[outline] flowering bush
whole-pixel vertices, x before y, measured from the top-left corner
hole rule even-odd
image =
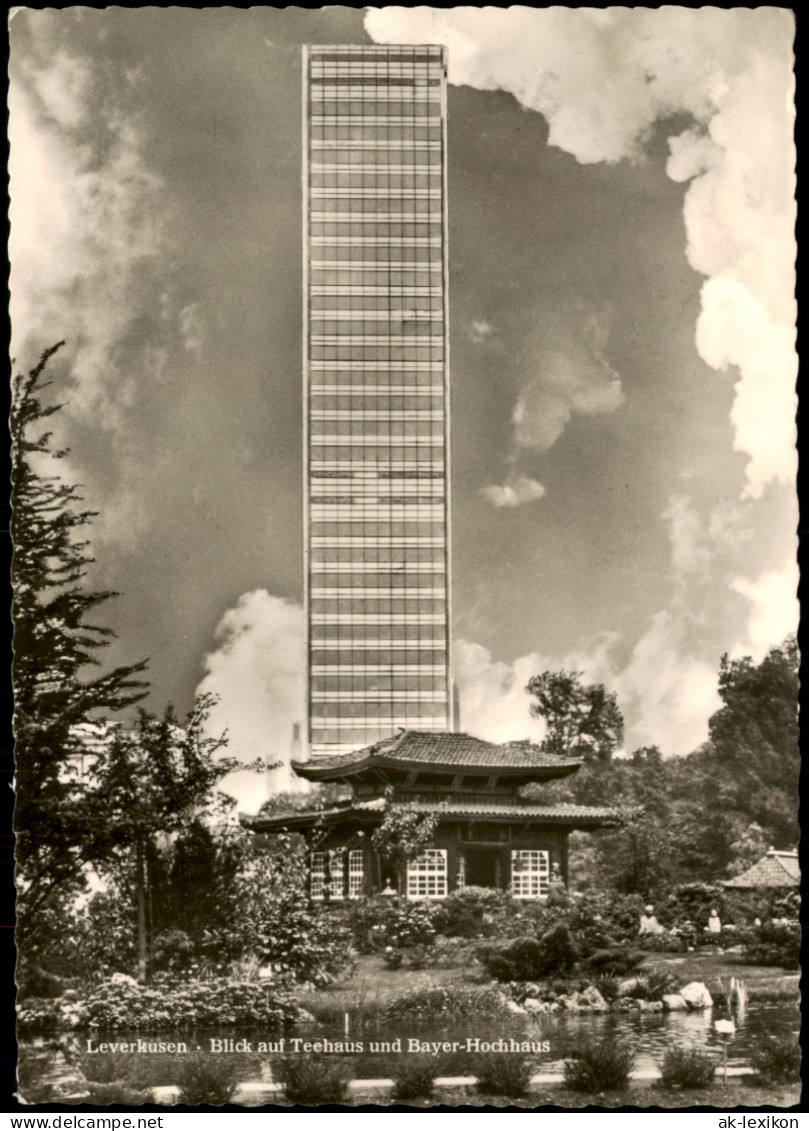
[[[436,933],[434,922],[436,911],[435,906],[425,901],[411,902],[380,898],[355,902],[349,910],[349,923],[355,947],[361,953],[375,953],[388,947],[397,948],[408,948],[432,943]]]
[[[788,969],[794,969],[798,965],[801,941],[799,921],[783,919],[766,922],[757,927],[750,928],[743,934],[743,958],[746,963],[755,965],[778,966]]]
[[[677,932],[665,930],[658,934],[649,934],[639,935],[635,944],[641,949],[650,953],[657,953],[672,952],[677,953],[684,952],[687,948],[687,944],[684,938]]]
[[[240,982],[232,979],[217,979],[209,981],[189,981],[173,984],[165,982],[156,988],[125,982],[106,982],[93,989],[81,1005],[77,1027],[112,1032],[120,1030],[182,1031],[240,1025],[260,1025],[276,1031],[297,1019],[297,1009],[285,995],[268,984]]]

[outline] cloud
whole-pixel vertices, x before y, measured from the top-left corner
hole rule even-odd
[[[517,6],[506,9],[460,7],[449,10],[391,7],[366,9],[365,28],[377,43],[440,42],[448,45],[450,82],[512,93],[524,107],[542,114],[549,124],[549,141],[585,164],[639,159],[655,128],[680,120],[671,131],[668,176],[688,185],[684,205],[688,258],[694,270],[707,277],[696,341],[701,356],[713,368],[737,367],[741,375],[732,412],[735,449],[748,455],[746,496],[759,499],[769,483],[790,483],[794,477],[795,337],[794,259],[795,241],[792,45],[795,21],[790,11],[773,8],[610,8],[603,10],[554,7],[540,10]],[[547,445],[567,421],[562,401],[539,436]],[[682,131],[681,115],[690,115],[693,124]],[[752,322],[744,328],[745,311],[752,313]]]
[[[797,594],[799,575],[797,562],[789,561],[782,568],[763,572],[754,580],[738,575],[731,582],[731,589],[747,600],[751,606],[747,630],[747,640],[736,645],[732,650],[734,655],[752,655],[757,662],[761,661],[769,649],[797,631],[800,609]]]
[[[183,307],[179,314],[179,327],[184,348],[191,353],[199,361],[207,339],[207,327],[201,302],[193,302]]]
[[[289,762],[293,725],[304,720],[303,688],[304,676],[303,614],[299,606],[260,589],[241,595],[235,606],[223,615],[215,631],[216,649],[205,656],[205,674],[196,690],[197,694],[212,693],[220,697],[208,723],[210,733],[216,734],[227,728],[230,740],[226,754],[249,764],[260,758],[283,764],[264,779],[252,774],[235,774],[226,779],[222,788],[236,796],[243,811],[255,812],[269,793],[305,788],[305,784],[291,773]]]
[[[605,310],[590,309],[583,313],[577,329],[577,337],[570,334],[562,349],[538,349],[538,373],[524,384],[513,413],[515,447],[546,451],[557,441],[574,413],[590,416],[608,414],[619,408],[624,400],[620,377],[609,364],[604,353],[608,335],[609,317]]]
[[[795,333],[793,327],[775,322],[760,301],[739,281],[716,277],[702,287],[702,308],[697,327],[697,347],[704,360],[714,368],[724,370],[730,365],[738,367],[741,376],[735,387],[736,396],[731,412],[735,435],[734,448],[751,456],[746,468],[747,483],[743,495],[755,499],[761,498],[768,483],[794,484],[797,469],[796,436],[795,430],[797,362],[794,345]]]
[[[125,411],[138,394],[139,377],[149,375],[136,346],[122,344],[138,320],[151,313],[155,295],[143,280],[167,248],[160,226],[166,203],[160,179],[149,169],[144,156],[145,140],[131,111],[111,97],[98,98],[89,63],[58,50],[52,58],[44,49],[41,61],[29,55],[16,70],[9,99],[11,234],[9,239],[12,336],[16,356],[37,355],[60,336],[69,339],[61,360],[69,363],[72,386],[67,413],[91,421],[96,428],[122,428]]]
[[[494,331],[494,326],[485,319],[473,320],[469,328],[468,335],[471,341],[477,344],[484,342]]]
[[[496,508],[507,507],[517,507],[528,502],[540,499],[545,495],[545,488],[538,482],[532,479],[524,477],[512,477],[501,486],[493,485],[481,489],[481,495]]]
[[[539,742],[544,737],[545,725],[542,720],[530,718],[529,699],[525,691],[529,679],[546,668],[548,661],[536,653],[530,653],[509,664],[492,660],[491,654],[485,647],[460,639],[454,649],[454,669],[460,695],[460,717],[461,729],[492,742],[503,742],[526,738]]]
[[[708,719],[722,705],[718,695],[716,665],[708,664],[692,652],[693,625],[676,611],[662,610],[655,615],[649,628],[637,642],[626,667],[615,674],[612,685],[632,728],[632,747],[656,743],[668,755],[689,753],[708,738]]]

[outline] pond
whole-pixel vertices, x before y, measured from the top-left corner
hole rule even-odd
[[[362,1027],[352,1027],[350,1016],[347,1038],[344,1027],[317,1025],[301,1027],[298,1036],[312,1042],[327,1040],[337,1042],[349,1040],[363,1045],[363,1051],[352,1053],[351,1058],[355,1077],[381,1077],[389,1074],[387,1068],[398,1055],[383,1051],[370,1051],[373,1046],[399,1039],[403,1053],[411,1042],[469,1041],[469,1052],[481,1049],[485,1042],[493,1042],[499,1039],[548,1043],[549,1051],[536,1054],[538,1071],[561,1072],[564,1061],[585,1038],[626,1041],[636,1053],[636,1071],[657,1069],[666,1049],[677,1046],[687,1048],[692,1046],[721,1055],[722,1041],[714,1030],[715,1010],[705,1010],[691,1013],[628,1013],[592,1014],[559,1013],[534,1017],[517,1016],[504,1020],[487,1019],[458,1021],[450,1026],[416,1022],[373,1022]],[[753,1049],[765,1035],[786,1036],[799,1031],[800,1019],[797,1004],[782,1003],[750,1005],[743,1020],[736,1017],[737,1030],[728,1047],[728,1065],[748,1066]],[[457,1059],[459,1063],[465,1058],[459,1054]]]
[[[547,1043],[547,1050],[532,1055],[536,1071],[562,1073],[563,1064],[583,1039],[595,1037],[612,1042],[624,1040],[636,1051],[636,1071],[657,1070],[666,1050],[672,1047],[695,1047],[713,1052],[720,1062],[722,1043],[712,1026],[717,1012],[711,1009],[692,1013],[612,1013],[604,1015],[563,1013],[534,1017],[518,1015],[504,1019],[483,1018],[440,1024],[417,1021],[386,1022],[377,1017],[356,1025],[349,1016],[348,1027],[311,1022],[285,1034],[284,1049],[307,1056],[307,1041],[311,1052],[329,1051],[347,1061],[354,1079],[391,1077],[408,1051],[423,1050],[425,1042],[458,1042],[460,1047],[454,1055],[440,1054],[440,1072],[443,1076],[472,1074],[471,1055],[486,1043],[501,1040]],[[796,1002],[750,1004],[728,1047],[729,1066],[748,1066],[753,1049],[766,1035],[797,1036],[800,1018]],[[273,1081],[273,1055],[259,1052],[259,1041],[277,1043],[277,1034],[255,1031],[232,1032],[224,1028],[215,1038],[232,1041],[227,1051],[212,1052],[212,1056],[229,1058],[241,1081]],[[121,1058],[125,1076],[135,1071],[142,1085],[177,1084],[177,1055],[146,1054]],[[96,1047],[103,1040],[115,1041],[160,1040],[160,1035],[139,1033],[94,1034]],[[184,1037],[190,1050],[210,1051],[213,1033]],[[87,1065],[96,1058],[86,1056],[87,1036],[73,1035],[69,1044]],[[239,1041],[252,1041],[252,1053],[236,1052]],[[48,1069],[41,1061],[34,1070],[40,1084]],[[178,1034],[167,1034],[162,1039],[178,1041]]]

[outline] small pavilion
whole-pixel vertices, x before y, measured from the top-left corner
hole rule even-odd
[[[304,834],[310,847],[310,895],[313,900],[340,901],[387,891],[411,899],[441,899],[461,887],[476,886],[509,890],[516,899],[545,899],[554,864],[567,883],[569,832],[619,826],[626,815],[615,809],[542,800],[540,796],[524,797],[524,786],[547,784],[576,773],[583,760],[550,755],[527,741],[497,745],[463,733],[404,731],[354,752],[292,764],[295,773],[313,783],[338,783],[350,788],[351,796],[326,808],[242,818],[242,823],[261,839],[284,830]],[[434,814],[438,818],[432,844],[416,858],[393,865],[375,850],[371,838],[389,811],[399,808],[418,815]]]
[[[739,875],[728,880],[722,881],[724,887],[730,889],[753,890],[765,890],[785,893],[799,888],[801,875],[797,850],[778,851],[772,846],[761,859]]]

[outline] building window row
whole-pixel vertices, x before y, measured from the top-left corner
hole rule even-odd
[[[407,345],[390,345],[386,347],[385,342],[374,344],[357,344],[345,341],[326,344],[310,344],[310,359],[314,361],[361,361],[380,362],[388,359],[392,361],[444,361],[444,352],[442,346],[436,345],[428,346],[415,343]]]
[[[393,363],[389,368],[379,369],[379,365],[385,363],[358,361],[352,374],[346,371],[353,368],[349,361],[335,362],[319,362],[311,367],[310,395],[359,395],[378,394],[382,396],[399,395],[428,396],[432,394],[444,394],[443,362]]]
[[[311,521],[310,526],[310,533],[312,537],[380,539],[395,538],[419,539],[428,538],[444,539],[444,522],[430,519],[425,521],[399,522],[385,522],[374,520],[363,522]],[[434,497],[413,496],[399,501],[415,504],[436,502]],[[395,501],[389,498],[388,502]]]
[[[385,545],[376,540],[365,544],[344,546],[324,545],[313,546],[310,550],[310,560],[313,564],[380,563],[404,562],[408,564],[443,563],[446,556],[446,546],[442,544],[398,546]]]
[[[311,664],[328,665],[342,663],[364,665],[416,665],[420,664],[431,665],[443,664],[446,660],[446,648],[421,647],[415,648],[375,648],[369,645],[359,648],[355,642],[344,647],[319,648],[315,647],[310,649]]]
[[[446,577],[443,573],[409,572],[399,571],[395,573],[353,572],[348,571],[340,573],[324,573],[311,577],[312,596],[340,596],[326,591],[333,590],[361,589],[370,591],[384,589],[392,590],[391,597],[398,596],[408,589],[426,590],[420,596],[437,596],[445,590]]]
[[[416,597],[411,595],[394,597],[376,595],[362,598],[353,596],[339,597],[334,596],[324,597],[313,596],[310,602],[310,612],[324,615],[344,613],[355,615],[377,615],[398,614],[408,616],[428,615],[445,613],[445,603],[442,598],[428,596]]]
[[[441,250],[437,244],[418,245],[411,242],[394,246],[393,241],[376,244],[363,243],[359,241],[353,241],[349,244],[339,245],[334,243],[313,248],[311,255],[311,263],[313,267],[348,263],[352,264],[365,263],[376,265],[384,263],[389,263],[399,269],[432,263],[438,264],[442,261]]]
[[[366,391],[355,396],[336,394],[325,395],[315,394],[310,396],[309,407],[314,412],[329,410],[371,413],[389,411],[394,412],[411,410],[441,412],[444,408],[444,393],[436,394],[426,390],[417,394],[403,395],[398,392],[387,392],[383,394],[371,394]]]
[[[426,440],[433,439],[443,436],[445,428],[443,416],[437,419],[428,416],[421,419],[398,419],[394,417],[375,417],[357,420],[347,418],[338,420],[318,419],[310,421],[309,431],[313,447],[319,445],[331,443],[344,446],[348,443],[366,444],[385,443],[387,438],[407,438]]]
[[[388,168],[374,171],[366,170],[356,167],[347,169],[327,168],[310,170],[310,187],[315,188],[349,188],[353,187],[374,189],[384,194],[391,190],[436,187],[442,184],[442,171],[440,167],[429,170],[418,170],[409,166],[405,170]]]
[[[353,218],[359,215],[387,217],[399,217],[407,220],[412,212],[414,218],[441,212],[442,198],[440,193],[416,197],[399,195],[386,198],[374,192],[374,195],[356,197],[351,194],[330,197],[319,194],[311,203],[313,220],[322,220],[331,219],[338,215],[344,215]]]
[[[415,288],[410,288],[414,293],[393,294],[387,286],[371,292],[363,288],[327,291],[322,288],[309,296],[309,311],[344,312],[362,316],[367,313],[372,318],[377,318],[381,315],[400,320],[415,316],[428,317],[443,313],[443,297],[440,288],[423,289],[422,293],[417,293]]]
[[[326,124],[311,124],[310,131],[312,141],[326,143],[348,141],[354,143],[358,141],[376,141],[383,143],[394,141],[410,144],[428,142],[442,142],[442,127],[439,119],[430,119],[437,124],[414,124],[412,119],[402,116],[395,118],[388,116],[382,123],[374,124],[354,120],[353,124],[332,123]],[[345,119],[346,123],[351,119]]]
[[[442,718],[447,714],[446,693],[442,693],[444,698],[438,701],[431,701],[424,698],[426,692],[419,691],[416,698],[410,700],[406,699],[368,700],[360,703],[356,702],[311,701],[311,716],[321,728],[339,731],[348,729],[361,724],[358,720],[394,719],[400,717],[417,716],[423,719],[432,720]],[[323,737],[322,741],[328,741],[328,737]]]
[[[434,118],[440,109],[440,99],[429,97],[402,99],[391,93],[383,98],[372,98],[354,99],[343,96],[335,98],[327,96],[324,91],[317,91],[315,96],[310,101],[310,121],[314,122],[323,117],[337,117],[341,119],[366,118],[372,121],[378,117],[387,118],[392,116],[407,119],[425,119]]]
[[[437,345],[442,343],[443,327],[443,317],[437,317],[429,311],[408,311],[403,318],[393,312],[379,311],[364,317],[360,311],[348,310],[335,317],[323,312],[313,314],[310,319],[311,340],[318,344],[325,344],[332,340],[336,342],[369,339],[372,345],[380,344],[375,340],[383,337],[399,344],[408,344],[405,339],[417,338],[426,344]]]
[[[395,624],[335,622],[312,624],[310,632],[312,646],[328,645],[331,640],[365,642],[376,647],[389,647],[400,641],[414,644],[445,647],[446,643],[446,629],[442,623],[429,622],[424,624],[403,622]]]
[[[411,437],[412,440],[423,440],[423,443],[412,443],[407,445],[374,443],[373,437],[368,438],[368,443],[361,442],[360,437],[346,437],[346,442],[341,444],[335,439],[324,443],[326,437],[312,437],[312,459],[323,461],[346,460],[350,459],[367,460],[381,459],[396,462],[422,457],[434,461],[441,460],[444,445],[435,443],[432,435],[421,437]]]

